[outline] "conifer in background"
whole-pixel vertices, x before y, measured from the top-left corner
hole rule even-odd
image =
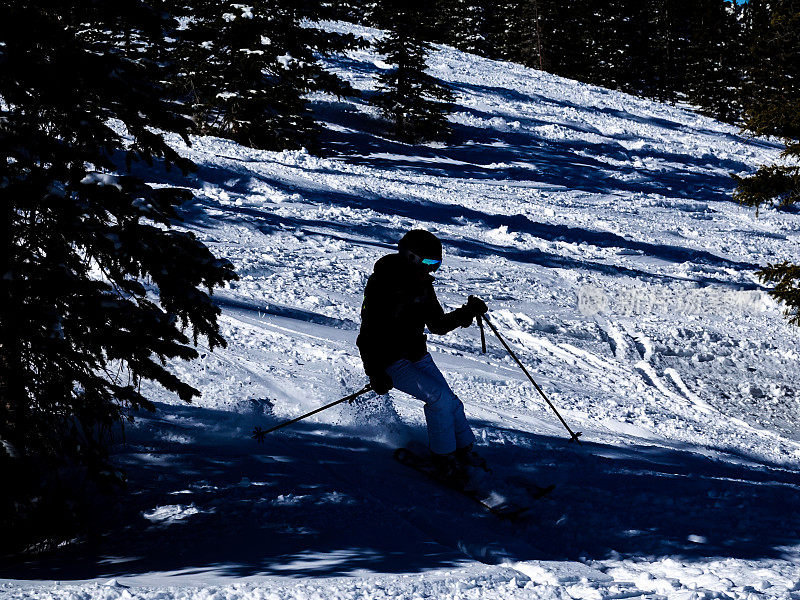
[[[222,136],[253,147],[272,150],[308,148],[316,150],[319,126],[314,119],[306,95],[311,92],[322,91],[339,95],[355,95],[355,90],[347,82],[324,69],[317,55],[329,55],[359,45],[359,40],[353,35],[325,31],[302,19],[318,20],[333,8],[299,0],[258,0],[244,4],[235,0],[196,0],[189,15],[189,26],[182,35],[181,54],[186,64],[180,79],[200,132]]]
[[[642,95],[653,95],[655,63],[658,58],[652,48],[652,8],[650,4],[636,0],[610,0],[599,4],[595,8],[590,26],[592,33],[594,50],[588,72],[588,81],[602,86]]]
[[[762,37],[769,35],[771,15],[770,6],[770,0],[750,0],[740,7],[739,26],[743,56],[742,85],[739,91],[739,102],[743,107],[748,109],[755,104],[755,93],[763,95],[765,89],[772,89],[772,81],[762,75],[762,67],[758,64],[762,59],[763,50],[758,49],[763,47]]]
[[[331,19],[367,25],[370,21],[371,7],[367,6],[374,3],[375,0],[331,0],[326,4],[329,8],[329,14]]]
[[[492,9],[498,3],[485,0],[439,0],[434,3],[434,10],[431,40],[450,45],[463,51],[487,56],[488,51],[489,27]]]
[[[650,74],[650,90],[647,95],[661,102],[667,102],[676,100],[678,90],[682,87],[680,79],[685,73],[681,66],[681,55],[685,48],[687,42],[689,17],[687,7],[679,0],[656,0],[652,5],[648,27],[651,39],[650,48],[656,58],[652,65],[652,70]]]
[[[501,0],[488,4],[480,0],[438,0],[439,13],[433,39],[492,58],[508,60],[563,76],[665,101],[687,100],[700,108],[703,113],[732,122],[737,120],[741,112],[740,94],[742,82],[742,23],[739,17],[743,9],[726,0],[654,0],[647,2],[636,0],[578,0],[571,2],[552,0]],[[481,19],[480,34],[473,23],[462,15],[479,15]]]
[[[782,156],[786,159],[782,164],[761,166],[755,175],[748,177],[735,177],[737,184],[736,199],[744,204],[758,208],[764,205],[790,206],[800,201],[800,86],[800,3],[796,0],[779,0],[771,4],[768,22],[763,24],[763,29],[753,31],[748,81],[745,98],[748,104],[746,108],[746,129],[757,135],[770,135],[784,138],[786,146]],[[755,0],[753,10],[759,10],[759,4]]]
[[[785,148],[781,164],[761,166],[754,175],[747,177],[733,176],[738,185],[734,196],[741,203],[758,208],[764,205],[787,207],[800,203],[800,0],[779,0],[771,4],[769,23],[753,39],[749,84],[746,128],[757,135],[772,135],[784,138]],[[783,262],[769,265],[760,271],[761,280],[775,284],[771,294],[785,304],[790,323],[800,326],[800,265]]]
[[[549,7],[540,18],[541,25],[544,30],[543,38],[544,69],[562,76],[583,81],[589,80],[596,54],[597,39],[594,31],[597,14],[591,0],[576,0],[568,3],[548,0]]]
[[[548,48],[548,27],[552,24],[549,19],[554,17],[550,0],[506,0],[500,4],[502,13],[495,20],[493,47],[495,51],[495,57],[513,61],[533,68],[547,69],[549,65],[545,66],[544,49]]]
[[[176,154],[153,128],[185,133],[190,123],[177,104],[164,100],[158,65],[149,60],[143,46],[163,38],[168,21],[137,1],[66,0],[58,3],[1,0],[0,5],[0,255],[0,482],[0,539],[11,544],[15,532],[30,534],[49,523],[37,509],[46,505],[48,485],[64,465],[84,465],[96,480],[112,473],[105,460],[107,433],[135,409],[154,407],[140,392],[140,382],[151,379],[187,401],[199,393],[168,368],[167,359],[195,359],[197,338],[205,338],[211,348],[224,344],[216,323],[219,311],[208,296],[213,288],[235,277],[229,262],[218,260],[190,233],[174,229],[180,204],[190,196],[185,191],[152,186],[124,172],[132,162],[187,171],[194,166]],[[70,525],[72,514],[57,519],[57,525]]]
[[[741,115],[740,94],[743,78],[741,73],[744,67],[742,26],[738,23],[742,9],[724,0],[700,0],[692,6],[690,42],[687,52],[685,74],[685,91],[688,101],[699,108],[702,113],[723,121],[734,122]]]
[[[445,138],[450,130],[446,117],[452,97],[450,90],[441,82],[427,72],[426,58],[432,47],[425,40],[429,34],[428,27],[430,20],[429,4],[424,0],[387,0],[381,4],[378,19],[381,26],[389,31],[376,45],[377,51],[386,56],[386,62],[394,66],[378,74],[379,89],[374,101],[391,123],[394,135],[400,140],[413,143],[425,140],[433,140]]]

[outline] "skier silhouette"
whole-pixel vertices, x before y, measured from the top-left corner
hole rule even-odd
[[[441,477],[452,480],[463,480],[468,467],[480,466],[485,468],[485,462],[474,450],[475,438],[465,416],[463,404],[450,387],[427,350],[425,328],[432,334],[443,335],[459,327],[469,327],[475,318],[487,312],[487,305],[480,299],[471,295],[465,305],[450,312],[445,313],[435,294],[432,273],[438,269],[442,260],[442,243],[433,233],[418,229],[407,232],[398,244],[398,252],[387,255],[377,261],[366,285],[361,313],[362,321],[357,342],[366,373],[375,392],[383,395],[395,388],[423,401],[432,459]]]

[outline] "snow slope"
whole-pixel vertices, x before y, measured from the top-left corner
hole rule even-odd
[[[243,279],[219,294],[228,348],[175,367],[204,394],[190,407],[154,388],[160,411],[139,416],[114,455],[128,470],[132,486],[95,540],[67,547],[39,560],[2,566],[0,596],[14,598],[300,598],[587,598],[800,598],[800,408],[800,338],[759,284],[753,271],[768,261],[799,260],[800,215],[766,210],[760,217],[730,202],[730,172],[747,172],[778,157],[779,145],[765,139],[746,139],[734,128],[686,111],[438,46],[430,68],[457,92],[452,143],[409,146],[379,136],[379,115],[366,103],[383,62],[369,51],[354,52],[330,65],[365,93],[361,100],[315,97],[315,108],[326,122],[326,159],[302,151],[267,153],[210,137],[173,143],[201,166],[192,184],[198,199],[185,209],[186,226],[235,264]],[[425,439],[421,405],[398,392],[341,406],[256,443],[249,436],[254,425],[268,427],[356,390],[365,383],[355,346],[362,289],[374,263],[411,227],[424,227],[443,238],[446,256],[436,284],[442,303],[455,308],[472,292],[487,299],[494,321],[585,443],[569,444],[564,430],[492,336],[484,357],[476,327],[430,339],[434,357],[467,407],[483,453],[501,474],[527,476],[559,485],[529,522],[512,527],[392,461],[391,448],[410,439]],[[338,23],[330,26],[372,37],[380,32]]]

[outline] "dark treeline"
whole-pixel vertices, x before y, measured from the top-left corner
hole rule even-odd
[[[747,102],[746,89],[749,71],[758,68],[759,58],[750,49],[766,31],[771,7],[769,2],[754,0],[740,6],[726,0],[573,0],[567,3],[560,0],[436,0],[431,2],[430,41],[444,43],[491,58],[508,60],[563,76],[664,101],[683,101],[696,106],[705,114],[727,121],[738,121]],[[373,8],[382,4],[372,0],[340,0],[334,3],[339,17],[380,27]]]

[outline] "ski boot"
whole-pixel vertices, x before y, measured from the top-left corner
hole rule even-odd
[[[458,459],[455,453],[443,454],[439,454],[431,453],[431,462],[435,469],[435,477],[439,479],[447,485],[463,491],[469,480],[469,476],[465,467]]]
[[[465,490],[479,490],[491,485],[490,470],[484,458],[475,451],[473,444],[457,449],[454,454],[462,469],[466,476]]]
[[[491,471],[485,459],[476,452],[474,448],[474,444],[468,444],[470,445],[457,449],[454,454],[460,464],[469,469],[479,469],[487,473]]]

